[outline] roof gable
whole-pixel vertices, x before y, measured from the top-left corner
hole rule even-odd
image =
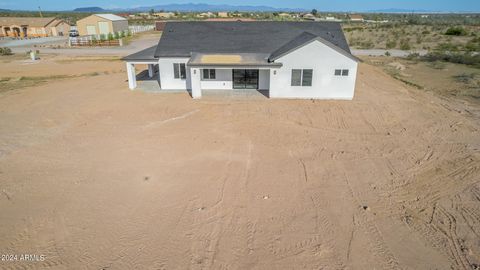
[[[94,15],[102,18],[105,19],[112,21],[122,21],[127,20],[127,19],[120,16],[119,16],[112,14],[94,14]]]
[[[192,52],[203,53],[264,53],[269,55],[278,50],[288,42],[294,39],[304,32],[307,32],[316,37],[320,37],[349,54],[351,54],[342,30],[340,24],[335,22],[286,22],[259,21],[255,22],[167,22],[155,53],[155,57],[189,57]]]
[[[341,48],[322,38],[314,35],[308,32],[304,32],[288,42],[272,53],[268,59],[268,61],[272,62],[291,52],[296,50],[309,44],[314,41],[318,41],[345,56],[353,60],[358,62],[360,60],[349,52],[345,51]]]
[[[53,17],[0,17],[0,26],[7,26],[16,25],[21,26],[26,25],[30,27],[44,27],[48,25],[51,22],[57,18]]]

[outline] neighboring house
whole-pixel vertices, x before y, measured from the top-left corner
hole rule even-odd
[[[215,14],[211,12],[203,12],[205,13],[201,13],[197,15],[195,16],[197,17],[204,18],[208,18],[215,17]]]
[[[128,20],[122,17],[112,14],[94,14],[84,18],[77,21],[77,30],[81,36],[86,35],[97,35],[113,33],[124,31],[128,30]]]
[[[288,18],[291,17],[291,14],[287,13],[279,13],[278,16],[280,17],[284,17]]]
[[[59,36],[67,35],[70,29],[70,25],[66,22],[64,20],[53,17],[0,17],[0,36],[19,37],[36,37]]]
[[[163,19],[167,19],[171,18],[175,16],[175,13],[171,12],[160,12],[152,14],[156,17],[163,18]]]
[[[358,60],[351,52],[339,23],[327,22],[285,22],[260,21],[256,22],[167,22],[162,37],[157,45],[123,58],[126,63],[128,76],[129,88],[133,90],[136,86],[135,64],[147,64],[150,77],[154,77],[154,72],[158,67],[159,91],[178,90],[190,90],[193,98],[200,98],[203,91],[216,90],[230,91],[235,89],[252,90],[264,90],[272,98],[352,99],[354,95]]]
[[[228,12],[218,12],[218,17],[222,18],[226,18],[230,16],[229,15]]]
[[[358,14],[351,14],[349,15],[350,21],[355,22],[363,22],[364,20],[363,16]]]
[[[304,20],[308,20],[313,21],[317,18],[312,14],[308,13],[307,14],[303,14],[302,17]]]
[[[204,20],[207,21],[230,21],[245,22],[256,21],[255,19],[249,18],[208,18]]]

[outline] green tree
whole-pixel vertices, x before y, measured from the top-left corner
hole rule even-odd
[[[316,9],[312,9],[311,14],[315,16],[317,16],[318,12]]]

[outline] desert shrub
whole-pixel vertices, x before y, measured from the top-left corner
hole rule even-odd
[[[422,35],[426,35],[430,34],[430,31],[426,30],[424,30],[423,32],[422,30]]]
[[[6,47],[0,47],[0,55],[4,56],[7,55],[11,55],[13,54],[10,48]]]
[[[385,57],[386,55],[387,57],[392,55],[391,54],[389,51],[386,51],[385,53]]]
[[[445,33],[445,35],[462,36],[467,35],[467,31],[462,27],[449,27]]]
[[[420,55],[417,53],[410,53],[406,58],[409,60],[415,60],[419,59]]]
[[[474,51],[479,52],[480,50],[480,37],[476,37],[467,42],[467,44],[465,46],[465,50],[470,51]]]
[[[397,45],[397,41],[395,40],[387,40],[386,44],[386,48],[389,49],[395,48]]]
[[[464,53],[444,52],[431,52],[421,57],[422,60],[431,62],[435,61],[439,61],[455,63],[469,65],[473,66],[477,68],[480,68],[480,54],[476,54],[468,52]]]
[[[369,49],[374,48],[374,43],[370,40],[364,40],[366,41],[362,41],[358,43],[358,46],[363,49]]]
[[[416,38],[416,44],[421,44],[423,40],[421,35],[417,35]]]
[[[434,61],[432,62],[428,62],[428,66],[434,69],[436,69],[440,70],[445,68],[446,64],[444,62],[438,61]]]
[[[400,42],[400,49],[403,50],[410,50],[411,48],[409,39],[402,39]]]
[[[441,43],[437,45],[436,50],[443,51],[458,51],[458,46],[454,44],[448,42],[446,43]]]
[[[475,74],[473,73],[469,74],[465,73],[460,73],[462,74],[451,76],[453,77],[455,81],[467,84],[474,80],[475,76]]]

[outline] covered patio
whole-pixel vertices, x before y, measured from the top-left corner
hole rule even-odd
[[[152,88],[156,83],[159,90],[161,89],[160,85],[160,81],[158,59],[154,57],[156,46],[151,47],[136,53],[127,56],[121,59],[126,62],[126,66],[128,79],[129,88],[132,90],[137,87],[137,80],[142,83],[144,82]],[[137,75],[136,69],[136,65],[147,65],[147,70],[141,72]]]

